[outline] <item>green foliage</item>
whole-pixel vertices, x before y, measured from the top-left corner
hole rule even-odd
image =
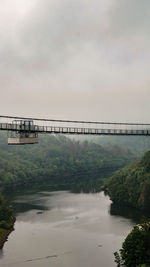
[[[76,184],[81,185],[83,181],[87,184],[96,183],[96,188],[98,185],[97,181],[99,181],[99,187],[102,183],[102,179],[112,175],[114,169],[120,168],[126,165],[128,162],[133,160],[134,156],[129,150],[125,150],[120,147],[115,146],[110,148],[105,148],[98,144],[86,142],[81,143],[78,141],[74,141],[64,136],[58,136],[48,135],[40,136],[39,144],[35,145],[17,146],[7,146],[7,138],[4,134],[0,134],[0,187],[11,188],[17,185],[23,186],[32,182],[35,183],[42,183],[46,181],[52,184]]]
[[[0,228],[3,229],[10,229],[12,226],[12,219],[13,213],[12,215],[12,210],[8,205],[8,204],[4,198],[3,199],[2,195],[0,195]]]
[[[142,224],[134,227],[130,234],[128,235],[123,243],[122,248],[120,251],[120,256],[118,252],[114,252],[115,258],[115,262],[117,263],[117,267],[124,266],[128,267],[139,266],[150,266],[150,222],[146,222]]]
[[[119,253],[117,252],[115,252],[114,255],[115,256],[115,260],[114,260],[117,265],[117,267],[119,267],[123,266],[123,262]]]
[[[150,152],[147,152],[141,160],[141,161],[136,162],[129,165],[115,173],[111,179],[107,182],[108,192],[112,201],[117,202],[115,203],[130,205],[130,206],[144,210],[150,211]]]
[[[3,236],[4,232],[5,234],[5,229],[1,228],[0,229],[0,237]]]

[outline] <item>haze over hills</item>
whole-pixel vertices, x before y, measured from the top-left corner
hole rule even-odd
[[[140,156],[142,156],[144,152],[148,151],[150,148],[150,137],[148,136],[100,136],[94,137],[96,136],[70,136],[71,139],[75,140],[84,141],[86,140],[90,142],[93,142],[102,146],[108,146],[108,147],[112,145],[118,145],[122,147],[125,147],[129,149],[134,153]]]
[[[1,186],[8,186],[20,184],[27,184],[31,182],[36,183],[40,183],[46,181],[55,184],[65,183],[72,184],[82,184],[83,181],[89,182],[93,181],[93,183],[99,180],[99,185],[102,185],[102,179],[111,175],[113,171],[126,165],[137,158],[128,148],[124,148],[120,146],[114,145],[107,148],[95,143],[84,141],[85,142],[74,141],[64,136],[60,136],[46,135],[40,136],[39,144],[35,145],[17,146],[7,146],[7,138],[5,134],[1,134],[0,137],[0,182]],[[80,176],[82,173],[83,177]]]

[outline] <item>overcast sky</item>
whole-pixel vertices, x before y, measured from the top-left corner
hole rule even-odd
[[[150,0],[32,0],[0,0],[0,115],[30,116],[44,118],[110,121],[150,122]]]

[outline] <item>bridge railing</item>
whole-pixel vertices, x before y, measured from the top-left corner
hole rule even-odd
[[[76,134],[81,134],[114,135],[146,135],[146,136],[150,135],[150,124],[132,123],[118,123],[112,122],[114,123],[106,122],[95,122],[79,121],[57,120],[38,119],[30,118],[13,117],[7,116],[0,116],[0,130],[15,131],[33,132],[42,133],[49,133]],[[21,122],[25,122],[23,121],[32,121],[31,125],[26,125]]]
[[[111,129],[91,128],[85,128],[69,127],[49,126],[44,126],[34,125],[30,127],[19,127],[21,126],[17,124],[13,124],[9,123],[10,124],[4,123],[0,123],[0,130],[24,132],[28,132],[45,133],[50,133],[59,134],[57,133],[64,134],[82,134],[87,135],[85,134],[94,135],[142,135],[149,136],[150,134],[150,129],[137,129],[139,130],[131,129],[121,129],[117,128],[115,129]]]

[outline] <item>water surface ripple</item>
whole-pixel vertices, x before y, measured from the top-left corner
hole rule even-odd
[[[133,221],[124,217],[110,214],[110,208],[111,202],[108,196],[104,196],[103,192],[99,193],[77,194],[71,193],[67,191],[57,191],[53,192],[44,191],[36,193],[21,195],[14,198],[13,202],[17,215],[17,219],[15,225],[15,231],[12,232],[0,255],[0,266],[11,267],[78,267],[111,267],[115,266],[113,253],[121,248],[121,244],[126,236],[134,225]]]

